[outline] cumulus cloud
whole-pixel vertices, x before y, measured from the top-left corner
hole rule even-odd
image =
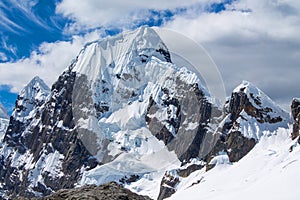
[[[149,1],[133,0],[129,1],[119,0],[112,0],[108,1],[102,0],[62,0],[62,2],[58,4],[56,9],[57,13],[63,14],[65,16],[73,19],[75,23],[70,27],[74,28],[75,25],[77,29],[83,28],[81,27],[93,28],[101,26],[118,26],[119,24],[123,24],[129,23],[139,18],[142,19],[147,15],[147,9],[162,10],[179,8],[188,6],[193,5],[198,2],[204,3],[206,2],[210,2],[213,0],[188,0],[190,1],[182,0],[178,0],[174,1],[164,0],[157,1],[153,0]]]
[[[99,31],[95,31],[82,36],[74,36],[71,41],[60,41],[53,43],[45,43],[41,44],[38,50],[32,52],[30,57],[21,59],[15,62],[0,63],[0,85],[12,85],[12,92],[19,92],[24,86],[27,83],[35,76],[39,76],[50,86],[57,78],[62,72],[71,62],[76,56],[87,41],[91,41],[99,38]]]
[[[300,64],[299,58],[300,52],[300,40],[299,36],[300,30],[300,2],[288,0],[246,0],[242,1],[237,1],[232,4],[227,6],[226,10],[218,13],[201,13],[189,12],[189,15],[181,15],[173,16],[174,20],[167,23],[165,27],[175,30],[194,39],[206,48],[218,66],[222,74],[228,93],[238,84],[244,79],[254,82],[259,87],[278,102],[289,102],[293,96],[300,96],[300,92],[299,88],[300,82],[299,74]],[[288,103],[285,103],[285,108],[287,108]]]

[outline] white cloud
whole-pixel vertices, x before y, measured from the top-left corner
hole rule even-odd
[[[108,1],[104,0],[64,0],[58,4],[56,9],[57,13],[60,13],[67,17],[74,19],[76,28],[83,27],[92,28],[102,26],[123,24],[127,22],[132,22],[136,17],[143,19],[144,15],[142,14],[147,14],[146,9],[154,9],[159,10],[172,9],[185,6],[189,6],[194,4],[198,2],[204,3],[213,0],[188,0],[190,1],[182,0],[159,0],[161,1],[153,0],[149,0],[145,1],[137,0],[126,1],[122,0],[112,0]]]
[[[294,4],[290,5],[286,3],[277,3],[275,6],[273,0],[263,0],[265,1],[257,0],[246,1],[239,1],[233,4],[228,10],[218,13],[203,13],[192,18],[189,16],[178,16],[172,21],[168,23],[166,27],[174,29],[189,35],[201,42],[207,42],[225,38],[226,37],[230,37],[238,39],[241,38],[252,41],[254,39],[288,39],[293,38],[299,41],[300,37],[295,37],[299,34],[300,24],[300,5]],[[286,13],[278,9],[284,5],[291,10],[294,10],[294,13]]]
[[[85,35],[81,37],[77,36],[73,37],[72,41],[61,41],[53,43],[44,43],[40,46],[38,51],[33,51],[30,57],[28,58],[21,59],[15,62],[0,63],[0,84],[7,84],[12,86],[12,92],[18,92],[35,76],[40,76],[50,87],[62,72],[71,62],[77,55],[86,42],[94,40],[99,38],[99,32],[96,31]]]
[[[175,30],[194,39],[205,47],[219,67],[223,77],[228,93],[238,84],[244,79],[246,79],[253,82],[278,102],[289,102],[293,96],[300,96],[299,86],[300,82],[299,74],[300,70],[300,62],[299,58],[300,52],[300,2],[291,0],[246,0],[242,1],[238,1],[227,7],[227,10],[217,13],[196,13],[192,11],[187,15],[181,15],[175,16],[173,21],[168,22],[165,27]]]

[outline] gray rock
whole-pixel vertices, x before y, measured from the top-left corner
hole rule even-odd
[[[293,128],[292,137],[293,140],[297,138],[299,136],[300,132],[300,99],[294,98],[292,102],[291,109],[292,116],[294,120]],[[298,142],[300,145],[300,139],[299,137]]]
[[[87,185],[79,188],[73,189],[63,189],[56,192],[48,196],[39,198],[32,198],[30,199],[41,200],[95,200],[108,200],[106,199],[113,200],[150,200],[150,198],[146,196],[141,196],[134,193],[120,185],[114,182],[112,182],[99,186],[91,185]],[[29,198],[20,197],[17,199],[22,200],[26,200]]]

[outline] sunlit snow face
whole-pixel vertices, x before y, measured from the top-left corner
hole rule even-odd
[[[202,47],[190,39],[172,31],[159,29],[155,30],[146,27],[142,27],[134,31],[122,34],[89,44],[83,49],[74,65],[73,71],[77,73],[74,86],[75,94],[72,101],[74,118],[78,125],[77,129],[84,144],[90,152],[102,162],[118,159],[119,155],[126,153],[138,158],[150,159],[155,153],[162,152],[169,155],[167,163],[171,164],[178,163],[178,158],[184,154],[198,133],[198,128],[201,124],[216,121],[221,113],[211,110],[205,121],[199,114],[203,109],[203,103],[215,104],[219,102],[224,102],[225,96],[224,86],[218,69]],[[180,139],[171,141],[173,137],[183,137],[184,134],[188,134],[185,144],[179,148]],[[178,39],[187,45],[184,49],[190,46],[191,52],[182,52],[182,46],[176,46]],[[157,139],[161,137],[153,133],[164,132],[170,134],[169,139]],[[211,138],[203,138],[207,141],[213,149]],[[212,149],[206,148],[202,156]],[[148,163],[149,169],[154,166]],[[165,164],[158,167],[166,168]],[[198,100],[205,96],[205,100]]]

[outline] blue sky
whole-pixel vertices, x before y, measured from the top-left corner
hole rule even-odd
[[[244,79],[253,82],[278,102],[287,108],[290,99],[294,96],[300,96],[299,83],[294,73],[299,71],[300,63],[298,59],[300,43],[298,36],[299,31],[299,15],[300,7],[296,0],[279,1],[275,0],[197,0],[185,1],[179,0],[175,3],[165,0],[159,1],[146,1],[136,0],[128,1],[114,0],[110,1],[76,0],[26,0],[22,1],[12,0],[1,0],[0,5],[0,100],[10,113],[17,93],[32,77],[38,75],[51,85],[56,78],[86,42],[108,35],[113,35],[127,29],[132,29],[144,25],[166,27],[182,33],[190,37],[204,46],[219,67],[225,81],[226,87],[229,92]],[[65,55],[63,59],[56,60],[57,55]],[[256,75],[263,73],[269,77],[263,77]]]

